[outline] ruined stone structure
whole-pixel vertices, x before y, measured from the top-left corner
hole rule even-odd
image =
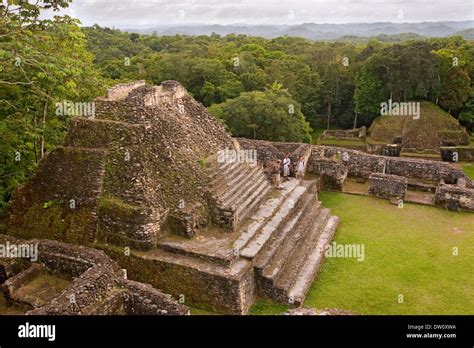
[[[470,211],[474,211],[474,185],[461,178],[456,185],[446,184],[444,180],[441,180],[440,184],[436,187],[435,202],[436,204],[444,207],[452,211],[458,211],[463,210]]]
[[[457,211],[462,210],[473,211],[474,197],[474,183],[459,169],[448,163],[418,159],[404,158],[397,158],[368,154],[363,152],[328,146],[314,146],[309,163],[309,170],[322,178],[327,177],[331,178],[321,181],[326,189],[354,193],[369,194],[377,197],[392,198],[405,198],[406,201],[425,204],[438,205],[447,209]],[[369,182],[369,186],[358,192],[345,191],[344,187],[351,178],[360,183]]]
[[[436,105],[428,102],[420,102],[420,115],[416,119],[412,116],[380,116],[373,121],[368,130],[364,128],[343,130],[325,130],[318,139],[318,144],[333,146],[339,146],[350,149],[362,151],[372,154],[394,157],[403,157],[424,158],[432,160],[440,160],[449,162],[466,161],[474,161],[474,146],[473,139],[465,128],[461,126],[457,120]]]
[[[16,193],[11,203],[9,228],[16,230],[17,235],[26,238],[57,238],[69,242],[90,245],[96,240],[142,250],[149,250],[155,247],[158,239],[171,230],[187,236],[194,236],[201,227],[208,224],[208,194],[206,188],[209,179],[199,162],[223,148],[234,148],[234,143],[219,123],[178,84],[174,82],[164,83],[160,86],[150,87],[140,82],[116,86],[108,92],[108,97],[96,99],[96,118],[73,118],[63,146],[56,149],[44,159],[34,178]],[[44,226],[55,220],[55,232]],[[54,179],[49,178],[51,173],[55,173]],[[48,209],[43,208],[46,202]]]
[[[283,143],[231,138],[220,123],[186,92],[183,86],[174,81],[165,81],[159,86],[149,86],[139,82],[119,85],[109,90],[106,97],[97,99],[95,118],[74,117],[63,145],[49,154],[42,160],[34,177],[15,192],[2,231],[9,235],[27,239],[38,238],[62,241],[100,249],[114,260],[74,271],[75,289],[84,289],[83,297],[79,296],[78,307],[65,306],[66,291],[31,313],[53,313],[57,306],[64,313],[159,313],[163,310],[182,314],[185,310],[159,291],[166,292],[196,307],[227,313],[245,314],[258,295],[292,306],[301,305],[324,260],[325,247],[331,242],[340,220],[318,201],[318,188],[347,192],[347,182],[354,180],[365,187],[365,193],[388,198],[395,196],[413,200],[409,190],[418,190],[430,195],[433,202],[449,209],[471,210],[473,184],[462,172],[445,163],[379,156],[333,147],[293,143]],[[291,177],[277,189],[270,184],[270,165],[288,153],[292,161]],[[222,160],[222,150],[233,152],[256,151],[258,157],[252,162],[240,161],[238,156]],[[311,179],[294,179],[294,167],[302,156]],[[95,284],[99,302],[94,306],[87,285],[89,281]],[[44,255],[55,254],[56,242],[44,242]],[[121,278],[117,263],[133,281]],[[158,290],[134,281],[149,283]],[[39,272],[36,266],[28,272]]]
[[[117,263],[113,261],[101,251],[81,246],[76,246],[49,240],[35,240],[23,241],[8,236],[0,235],[0,240],[3,244],[7,242],[19,246],[37,246],[38,259],[33,262],[25,258],[0,258],[0,281],[1,289],[11,306],[23,307],[26,315],[48,315],[111,314],[117,315],[134,314],[173,315],[184,315],[189,314],[189,309],[176,301],[169,295],[163,293],[147,284],[140,283],[126,279],[126,270],[120,269]],[[42,289],[42,278],[48,287]]]
[[[46,156],[32,179],[14,194],[4,229],[7,234],[23,238],[42,238],[79,244],[101,249],[127,270],[130,279],[146,282],[195,306],[230,313],[246,313],[257,296],[264,296],[283,303],[297,306],[301,304],[324,258],[324,246],[331,241],[339,221],[317,199],[318,181],[289,179],[278,190],[271,186],[265,165],[289,153],[295,166],[299,158],[309,159],[312,151],[310,145],[295,143],[271,143],[264,150],[249,140],[231,138],[220,124],[175,81],[165,81],[159,86],[148,86],[139,81],[116,86],[108,91],[106,97],[96,99],[95,118],[78,117],[73,119],[63,145]],[[238,161],[219,160],[219,151],[243,151],[257,148],[257,161],[250,163]],[[141,308],[138,285],[127,282],[124,286],[130,288],[130,295],[125,296],[131,308]]]

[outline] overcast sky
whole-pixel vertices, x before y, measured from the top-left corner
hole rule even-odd
[[[147,27],[170,24],[187,24],[194,23],[217,24],[232,24],[236,23],[257,24],[297,24],[306,22],[323,23],[386,22],[458,21],[474,19],[474,0],[231,0],[73,0],[73,4],[64,12],[82,21],[83,25],[90,25],[97,23],[102,26],[114,26],[120,28],[134,28]]]

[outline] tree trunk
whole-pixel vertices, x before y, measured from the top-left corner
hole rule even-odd
[[[357,123],[357,113],[355,113],[355,115],[353,129],[354,129],[358,128],[356,127]]]
[[[38,161],[38,153],[36,137],[37,126],[36,115],[37,114],[33,113],[33,117],[34,133],[33,142],[34,150],[34,154],[35,162],[37,165]]]
[[[332,106],[331,102],[328,102],[327,118],[327,130],[329,130],[330,126],[331,109],[331,104]]]
[[[48,107],[49,98],[47,98],[45,103],[43,112],[42,123],[41,145],[40,148],[40,158],[41,160],[44,156],[45,146],[45,140],[44,136],[46,125],[46,119]]]

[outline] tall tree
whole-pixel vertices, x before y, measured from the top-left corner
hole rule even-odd
[[[30,174],[37,161],[41,159],[50,148],[58,144],[67,126],[68,117],[55,115],[55,103],[67,100],[86,101],[97,95],[101,87],[101,81],[93,68],[92,55],[86,51],[86,41],[78,25],[78,21],[67,16],[56,16],[52,19],[41,19],[41,11],[45,9],[57,10],[68,6],[70,1],[62,0],[46,0],[33,3],[13,0],[0,7],[0,146],[4,158],[0,167],[2,205],[7,200],[13,188]]]
[[[300,106],[290,95],[286,90],[279,88],[277,83],[273,87],[264,91],[244,92],[238,98],[230,99],[223,103],[214,105],[209,108],[210,112],[219,118],[224,120],[232,134],[236,136],[276,141],[311,142],[311,129],[300,110]]]
[[[362,125],[369,125],[374,118],[380,114],[380,104],[382,100],[381,89],[381,83],[376,76],[367,70],[363,69],[356,78],[356,85],[354,95],[354,112],[357,118],[354,119],[354,128],[356,128],[358,122]]]

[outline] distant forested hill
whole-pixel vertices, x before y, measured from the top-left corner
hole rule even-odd
[[[242,34],[254,36],[261,36],[267,38],[274,38],[282,36],[294,36],[314,40],[332,40],[347,36],[372,37],[380,35],[393,35],[411,33],[427,37],[445,37],[453,35],[464,35],[464,31],[470,29],[474,28],[474,20],[468,21],[425,22],[417,23],[393,23],[389,22],[367,23],[327,24],[307,23],[292,25],[245,25],[241,24],[231,25],[214,25],[195,24],[168,26],[158,26],[150,28],[140,29],[125,29],[129,32],[135,32],[143,34],[150,34],[154,32],[160,35],[210,35],[214,33],[221,35],[236,34]]]

